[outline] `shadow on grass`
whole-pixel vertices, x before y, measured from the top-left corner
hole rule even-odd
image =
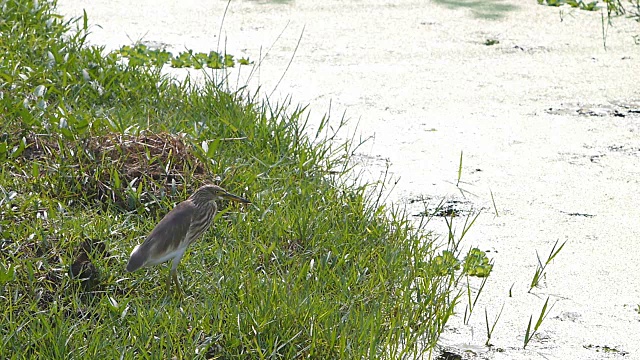
[[[504,3],[503,0],[434,0],[434,2],[452,8],[468,8],[472,10],[474,16],[480,18],[491,20],[495,20],[503,18],[507,12],[516,10],[518,6]]]

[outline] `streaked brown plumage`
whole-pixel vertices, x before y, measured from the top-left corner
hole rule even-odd
[[[167,283],[167,291],[173,280],[179,292],[181,292],[177,277],[177,267],[189,245],[202,236],[210,226],[217,211],[217,200],[226,199],[243,203],[251,203],[247,200],[229,193],[218,185],[204,185],[198,189],[186,200],[180,203],[163,218],[155,227],[142,244],[135,247],[131,253],[126,269],[129,273],[141,268],[156,265],[172,259],[172,265]]]

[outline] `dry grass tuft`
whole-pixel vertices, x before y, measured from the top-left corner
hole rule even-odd
[[[36,162],[50,174],[64,172],[72,188],[79,189],[77,195],[84,199],[107,203],[111,202],[130,210],[141,203],[147,203],[156,199],[174,195],[182,190],[192,191],[201,183],[210,181],[212,177],[195,153],[185,136],[166,133],[142,133],[138,135],[127,135],[111,133],[70,141],[54,134],[38,134],[31,132],[22,138],[26,148],[16,160],[24,166],[26,161]]]

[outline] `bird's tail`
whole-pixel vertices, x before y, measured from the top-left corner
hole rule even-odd
[[[144,266],[144,258],[143,254],[139,251],[138,250],[140,246],[139,245],[135,247],[131,253],[130,258],[127,264],[126,268],[127,272],[131,272],[135,271]]]

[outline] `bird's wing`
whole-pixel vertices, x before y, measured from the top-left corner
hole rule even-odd
[[[133,271],[149,263],[153,264],[165,257],[182,245],[186,245],[183,241],[188,233],[192,217],[196,211],[196,207],[192,202],[187,200],[180,203],[165,216],[155,227],[142,244],[134,249],[129,260],[127,267],[127,271]]]
[[[190,201],[183,201],[168,213],[155,227],[144,242],[154,243],[154,252],[163,253],[169,252],[179,247],[185,238],[189,230],[191,224],[192,218],[196,211],[196,206]]]

